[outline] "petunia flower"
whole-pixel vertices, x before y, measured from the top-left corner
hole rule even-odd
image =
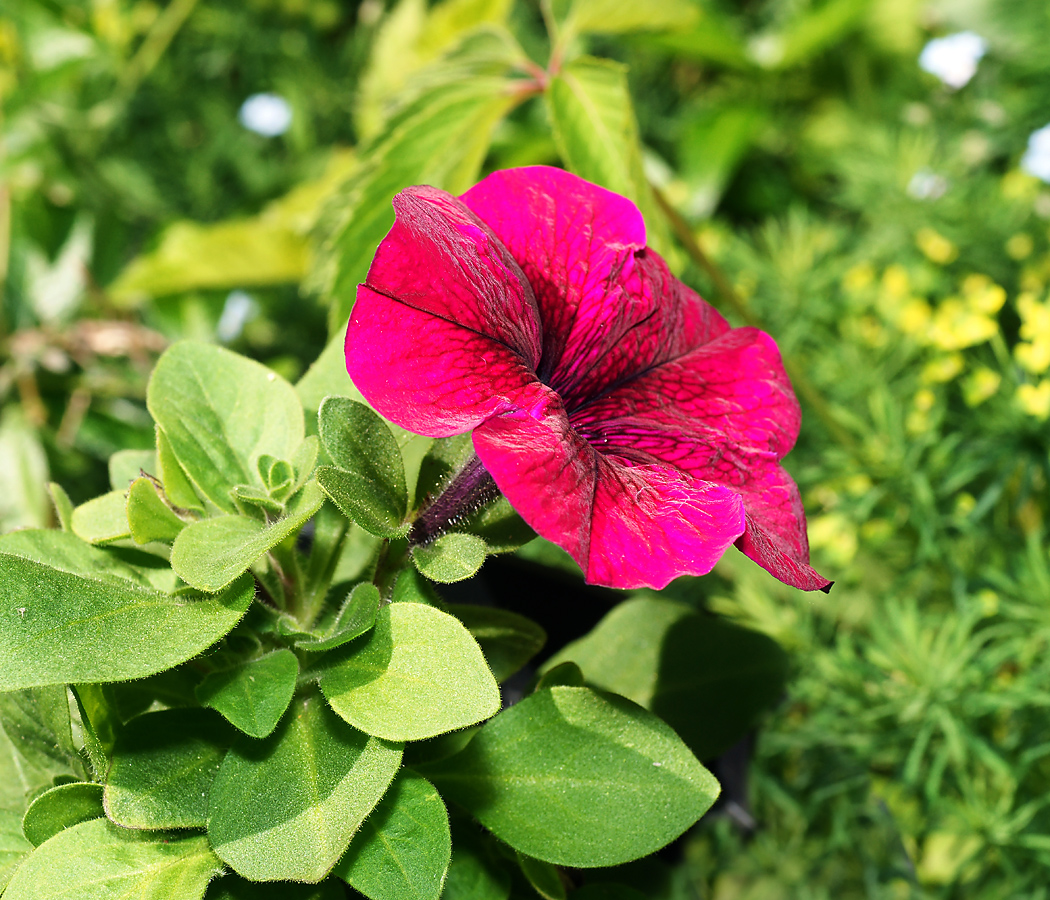
[[[409,187],[394,198],[396,223],[380,245],[350,318],[345,344],[347,371],[363,395],[380,413],[406,429],[436,438],[471,432],[478,461],[470,472],[487,472],[529,526],[573,555],[589,582],[619,588],[662,587],[678,575],[708,573],[731,543],[782,581],[803,589],[827,589],[831,584],[809,566],[804,514],[796,485],[778,463],[796,441],[801,413],[772,338],[753,328],[732,328],[709,304],[671,275],[663,259],[647,247],[644,221],[632,202],[557,168],[533,167],[495,172],[458,198],[431,187]]]

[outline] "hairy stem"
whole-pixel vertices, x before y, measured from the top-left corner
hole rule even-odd
[[[410,546],[426,544],[442,534],[451,526],[479,509],[499,496],[499,490],[491,476],[476,455],[472,455],[443,491],[417,518],[408,536]]]

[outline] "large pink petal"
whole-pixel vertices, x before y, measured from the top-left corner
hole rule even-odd
[[[431,437],[443,437],[467,432],[488,418],[511,407],[528,409],[545,390],[521,356],[498,340],[427,311],[423,311],[361,285],[348,328],[345,343],[346,367],[355,385],[377,411],[400,426]]]
[[[559,544],[577,560],[589,582],[618,588],[663,587],[679,574],[706,574],[745,527],[742,500],[730,489],[693,480],[672,468],[661,466],[634,466],[618,458],[602,455],[573,430],[557,397],[552,394],[546,409],[512,410],[490,419],[474,431],[474,446],[482,462],[516,510],[540,534]]]
[[[487,223],[520,264],[535,293],[543,324],[543,358],[539,371],[543,381],[557,390],[570,410],[593,393],[692,349],[729,329],[724,319],[694,292],[675,280],[658,254],[645,249],[645,227],[640,213],[630,201],[557,168],[530,167],[495,172],[462,196],[463,201]]]

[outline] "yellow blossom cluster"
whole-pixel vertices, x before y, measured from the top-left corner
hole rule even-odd
[[[1014,356],[1020,366],[1032,375],[1043,375],[1050,367],[1050,298],[1040,302],[1033,292],[1025,292],[1017,300],[1017,310],[1021,319],[1020,340],[1014,347]],[[1050,379],[1043,377],[1039,382],[1018,385],[1016,399],[1022,410],[1033,417],[1045,420],[1050,417]]]

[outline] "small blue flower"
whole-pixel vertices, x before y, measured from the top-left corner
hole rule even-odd
[[[273,137],[285,133],[290,126],[292,119],[292,109],[283,97],[270,93],[253,94],[243,102],[238,114],[238,119],[245,128],[266,137]]]

